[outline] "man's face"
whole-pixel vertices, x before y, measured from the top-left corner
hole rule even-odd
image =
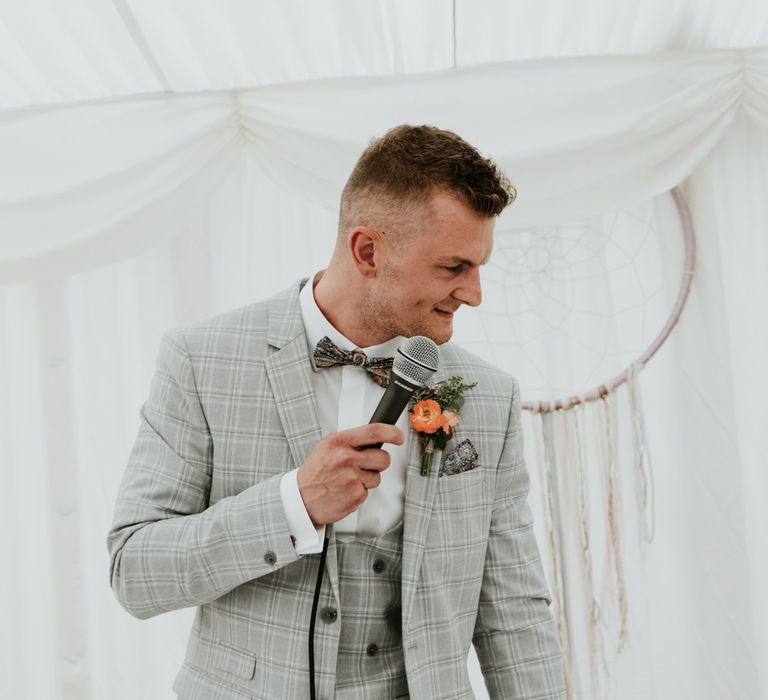
[[[482,298],[478,266],[487,262],[492,252],[495,217],[487,217],[477,214],[456,197],[446,192],[436,192],[420,220],[421,230],[406,238],[398,248],[385,241],[381,251],[382,265],[371,307],[375,311],[379,328],[389,337],[423,335],[440,344],[449,340],[453,332],[453,315],[462,304],[477,306]]]

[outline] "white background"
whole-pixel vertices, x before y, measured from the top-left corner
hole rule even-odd
[[[762,698],[768,693],[768,606],[760,592],[768,587],[765,444],[768,337],[768,211],[768,17],[763,2],[489,2],[220,2],[137,0],[50,2],[0,3],[0,283],[0,465],[6,498],[0,512],[0,618],[0,696],[35,700],[171,698],[170,685],[183,657],[191,610],[140,622],[127,616],[109,591],[105,540],[117,485],[138,424],[161,331],[268,295],[321,267],[330,255],[339,192],[352,163],[369,138],[402,121],[425,122],[453,129],[499,161],[519,188],[519,201],[498,221],[498,237],[513,236],[519,227],[563,224],[642,204],[681,182],[693,213],[699,256],[694,288],[680,324],[641,379],[656,478],[657,532],[644,559],[627,547],[631,626],[630,646],[611,663],[611,698]],[[536,465],[532,465],[534,506],[540,502]]]

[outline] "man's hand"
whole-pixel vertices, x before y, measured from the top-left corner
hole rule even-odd
[[[366,500],[368,489],[377,487],[381,480],[381,472],[390,465],[390,455],[382,449],[367,447],[379,443],[403,444],[404,436],[401,430],[395,426],[379,423],[374,423],[327,435],[314,448],[297,473],[298,486],[309,517],[316,526],[336,522],[357,509]]]

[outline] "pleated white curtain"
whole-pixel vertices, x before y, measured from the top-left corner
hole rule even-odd
[[[137,622],[118,607],[109,590],[105,536],[119,479],[137,427],[137,409],[144,400],[160,333],[166,328],[263,297],[324,265],[332,247],[338,193],[351,164],[369,137],[400,121],[427,122],[455,130],[500,161],[520,190],[519,200],[498,223],[500,237],[522,226],[563,223],[655,197],[683,180],[699,238],[699,269],[681,325],[641,378],[657,481],[657,536],[645,561],[631,561],[632,633],[630,648],[614,662],[612,698],[761,698],[768,690],[762,659],[768,658],[768,607],[760,593],[768,584],[768,557],[762,544],[768,523],[761,501],[768,485],[761,439],[768,417],[759,389],[768,385],[768,323],[765,319],[768,254],[768,48],[734,48],[768,42],[750,4],[710,15],[710,23],[682,22],[692,6],[651,3],[610,22],[607,3],[589,3],[578,16],[568,3],[536,4],[551,15],[512,9],[512,5],[430,2],[415,10],[406,3],[333,3],[334,13],[322,13],[307,2],[285,27],[295,49],[306,38],[306,52],[265,54],[266,37],[286,16],[259,3],[257,12],[232,4],[220,13],[197,1],[184,10],[150,2],[116,2],[110,11],[82,0],[71,5],[81,13],[52,44],[72,58],[57,65],[17,39],[36,22],[31,3],[0,23],[1,86],[0,135],[0,433],[0,463],[7,497],[0,512],[1,596],[0,696],[19,698],[171,698],[170,684],[183,656],[191,610]],[[694,45],[698,50],[508,62],[562,54],[627,53]],[[671,29],[657,46],[649,41],[651,12]]]

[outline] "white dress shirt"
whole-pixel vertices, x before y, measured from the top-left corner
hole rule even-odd
[[[362,368],[352,365],[340,367],[316,369],[313,362],[312,386],[316,399],[321,429],[323,435],[367,424],[384,392]],[[369,490],[366,501],[357,509],[335,524],[335,535],[343,541],[353,539],[357,536],[373,536],[386,531],[398,523],[403,516],[407,450],[405,445],[386,444],[382,447],[391,455],[390,466],[381,473],[381,483],[377,488]],[[322,551],[325,526],[315,528],[308,515],[299,491],[296,469],[285,474],[281,481],[281,495],[290,533],[295,538],[295,549],[300,555]],[[319,274],[306,284],[300,293],[300,306],[305,328],[310,359],[318,342],[326,335],[342,350],[351,351],[357,347],[330,324],[318,307],[314,297],[313,288],[319,278]],[[384,343],[360,349],[369,357],[393,357],[404,338],[399,336]],[[396,425],[408,436],[408,412],[404,411]]]

